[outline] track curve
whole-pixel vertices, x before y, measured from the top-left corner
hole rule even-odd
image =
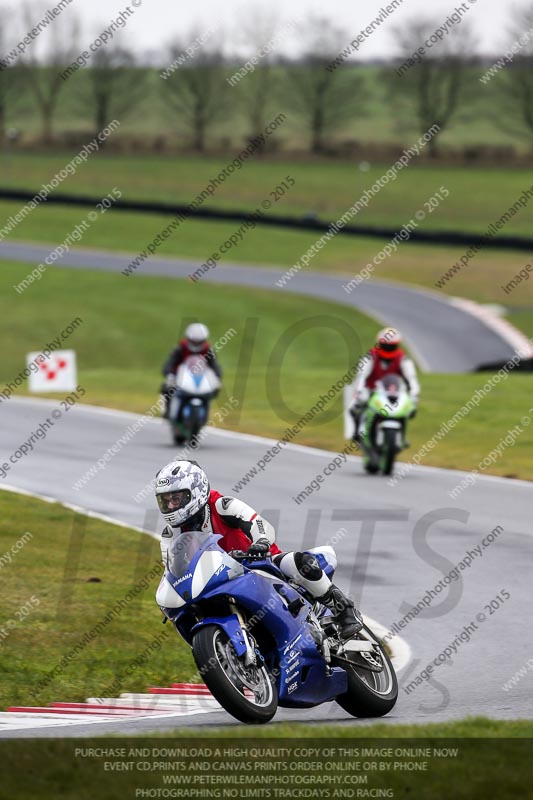
[[[282,289],[275,284],[285,273],[280,269],[255,267],[251,268],[221,264],[207,274],[196,284],[200,293],[203,281],[308,295],[341,303],[355,308],[387,324],[395,325],[401,329],[421,368],[427,372],[456,373],[472,371],[484,364],[509,361],[515,354],[515,349],[503,336],[484,322],[436,293],[386,282],[364,281],[351,294],[342,289],[348,279],[311,272],[301,272]],[[56,262],[56,267],[75,269],[90,269],[120,273],[136,256],[93,250],[73,249]],[[198,268],[198,262],[152,257],[144,262],[139,270],[138,275],[185,278]],[[47,246],[33,244],[1,242],[0,247],[0,258],[32,263],[44,262],[50,251]],[[123,280],[136,280],[136,274],[132,274]]]

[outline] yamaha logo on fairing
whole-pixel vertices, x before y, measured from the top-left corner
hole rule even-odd
[[[191,579],[192,577],[192,573],[188,573],[173,583],[173,587],[177,586],[186,580]]]
[[[291,650],[295,647],[296,643],[302,638],[302,634],[300,634],[284,649],[283,654],[285,655]]]

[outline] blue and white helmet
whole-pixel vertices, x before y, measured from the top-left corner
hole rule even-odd
[[[155,491],[157,501],[161,512],[165,520],[171,527],[194,526],[197,530],[201,529],[205,516],[205,510],[210,494],[210,485],[206,474],[195,461],[179,460],[170,463],[157,473]]]

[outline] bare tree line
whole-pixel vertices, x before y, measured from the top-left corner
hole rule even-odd
[[[366,63],[347,60],[332,69],[331,65],[346,48],[346,31],[325,18],[313,17],[301,23],[298,32],[299,56],[290,58],[280,52],[266,52],[252,67],[243,68],[245,56],[236,57],[241,43],[248,54],[258,53],[276,33],[275,15],[250,11],[240,27],[242,40],[229,45],[222,31],[198,47],[201,31],[193,30],[169,42],[157,68],[135,53],[119,35],[92,56],[86,67],[71,69],[82,49],[81,27],[75,14],[69,13],[55,20],[36,47],[6,62],[5,56],[12,53],[21,30],[28,30],[45,6],[23,5],[17,12],[0,6],[0,138],[4,137],[23,100],[39,115],[42,141],[52,142],[59,101],[68,88],[73,118],[86,121],[98,133],[113,119],[133,118],[147,98],[159,104],[178,134],[185,136],[195,150],[202,153],[218,123],[239,119],[244,122],[246,137],[255,138],[280,110],[290,109],[291,128],[315,154],[326,152],[339,131],[357,130],[357,124],[369,114],[372,104],[386,104],[398,130],[425,132],[437,124],[441,133],[431,141],[431,153],[437,154],[441,135],[458,122],[467,123],[482,116],[508,135],[529,140],[533,134],[533,2],[512,11],[505,41],[509,47],[527,30],[532,30],[531,42],[523,46],[517,56],[495,75],[490,87],[480,84],[480,75],[486,67],[480,60],[475,33],[467,19],[416,61],[413,56],[439,23],[435,16],[412,18],[391,29],[391,62],[374,69],[372,81]],[[240,67],[240,80],[229,83]],[[66,69],[73,72],[67,81],[62,76]],[[482,111],[479,97],[486,100]]]

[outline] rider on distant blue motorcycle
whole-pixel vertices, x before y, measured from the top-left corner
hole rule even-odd
[[[241,500],[223,495],[211,489],[206,474],[195,461],[182,460],[171,462],[158,472],[155,490],[158,505],[167,524],[161,535],[161,549],[164,565],[167,566],[167,555],[170,545],[184,531],[204,531],[222,535],[219,546],[229,553],[234,550],[245,551],[249,557],[261,557],[270,552],[274,562],[286,577],[305,589],[314,598],[333,611],[343,639],[351,639],[362,627],[362,619],[351,600],[345,596],[341,590],[332,583],[320,566],[315,554],[321,554],[334,569],[338,565],[334,549],[326,545],[304,552],[282,553],[275,543],[275,531],[272,525]]]
[[[165,363],[162,370],[165,377],[165,382],[160,389],[165,401],[164,418],[168,418],[171,397],[176,383],[176,374],[180,365],[186,361],[191,355],[198,355],[203,357],[207,365],[216,375],[220,379],[222,375],[222,371],[209,340],[209,329],[201,323],[193,323],[186,328],[184,337],[170,354]]]

